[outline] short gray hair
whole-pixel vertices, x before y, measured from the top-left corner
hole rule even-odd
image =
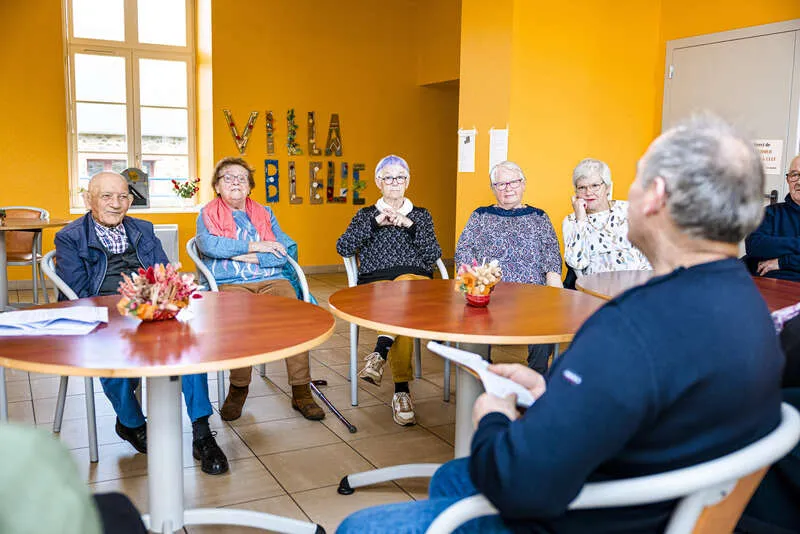
[[[516,163],[509,161],[504,161],[497,164],[492,167],[489,173],[490,179],[490,183],[494,184],[496,177],[497,171],[500,169],[504,169],[516,173],[525,183],[526,179],[524,172]]]
[[[642,186],[646,187],[658,176],[665,181],[669,213],[677,226],[690,236],[727,243],[738,243],[759,225],[763,216],[762,197],[765,178],[760,156],[751,142],[723,120],[710,114],[703,114],[681,122],[654,141],[641,164],[640,177]]]
[[[580,179],[596,177],[600,178],[607,187],[607,195],[610,201],[612,195],[613,185],[610,168],[606,163],[600,160],[591,158],[587,158],[580,161],[573,171],[572,181],[575,188],[577,187],[577,183]]]

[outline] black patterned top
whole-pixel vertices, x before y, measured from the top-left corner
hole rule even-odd
[[[477,208],[471,215],[457,243],[455,255],[456,268],[463,263],[471,263],[473,259],[479,262],[497,259],[500,263],[503,281],[545,285],[547,272],[561,274],[561,260],[559,244],[550,219],[543,210],[526,205],[516,209],[508,210],[493,206]]]
[[[391,280],[402,274],[416,274],[432,277],[434,264],[441,255],[441,249],[436,237],[431,215],[425,208],[415,207],[407,216],[414,223],[408,228],[389,226],[379,226],[375,220],[379,212],[374,205],[359,210],[342,236],[338,239],[336,247],[339,254],[344,257],[358,255],[359,264],[358,273],[358,283],[362,284],[379,280]]]

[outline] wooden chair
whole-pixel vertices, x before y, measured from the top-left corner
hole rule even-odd
[[[358,370],[358,341],[359,329],[358,325],[351,323],[350,328],[350,371],[351,393],[351,406],[358,406],[358,380],[357,376]],[[349,288],[358,285],[358,270],[355,256],[343,257]],[[448,403],[450,399],[450,389],[451,371],[449,359],[444,361],[443,400]],[[415,371],[415,378],[421,378],[421,339],[414,339]],[[449,279],[448,271],[440,257],[435,262],[442,279]]]
[[[569,506],[570,510],[632,506],[680,499],[668,523],[665,534],[718,534],[731,533],[748,502],[770,465],[787,454],[800,441],[800,414],[789,404],[783,403],[781,407],[781,424],[767,436],[731,454],[697,465],[665,473],[623,480],[586,484]],[[426,534],[448,534],[471,519],[499,513],[483,495],[476,495],[457,502],[442,512],[426,530]]]
[[[98,450],[94,393],[94,384],[93,377],[84,377],[85,400],[86,406],[90,456],[90,462],[97,463],[99,458]],[[44,273],[55,285],[57,289],[69,300],[78,300],[78,295],[55,273],[55,250],[49,252],[42,258],[41,267]],[[53,425],[53,432],[60,433],[67,392],[69,376],[62,376],[60,381],[56,409]]]
[[[25,266],[30,265],[32,269],[33,295],[33,304],[39,304],[39,287],[43,289],[45,302],[49,304],[49,297],[41,268],[42,254],[42,233],[40,229],[31,231],[8,231],[7,236],[7,265],[12,266]],[[29,206],[8,206],[0,208],[6,211],[6,217],[13,218],[39,219],[44,220],[49,219],[49,212],[43,209]]]

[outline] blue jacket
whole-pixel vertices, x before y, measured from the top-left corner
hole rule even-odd
[[[55,237],[56,255],[56,272],[73,291],[81,298],[93,296],[98,294],[107,270],[107,259],[105,250],[94,229],[91,212],[74,221],[58,232]],[[129,241],[134,246],[140,264],[145,268],[159,263],[167,264],[169,260],[154,232],[153,224],[147,221],[125,216],[123,222]],[[67,299],[59,293],[59,300]]]
[[[754,260],[778,259],[779,270],[768,272],[766,277],[800,281],[800,206],[787,195],[784,202],[765,207],[764,219],[761,224],[745,241],[747,255]]]

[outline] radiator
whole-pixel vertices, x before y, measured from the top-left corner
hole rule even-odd
[[[179,251],[178,228],[178,224],[156,224],[154,227],[156,237],[160,240],[163,248],[170,262],[175,263],[179,261]]]

